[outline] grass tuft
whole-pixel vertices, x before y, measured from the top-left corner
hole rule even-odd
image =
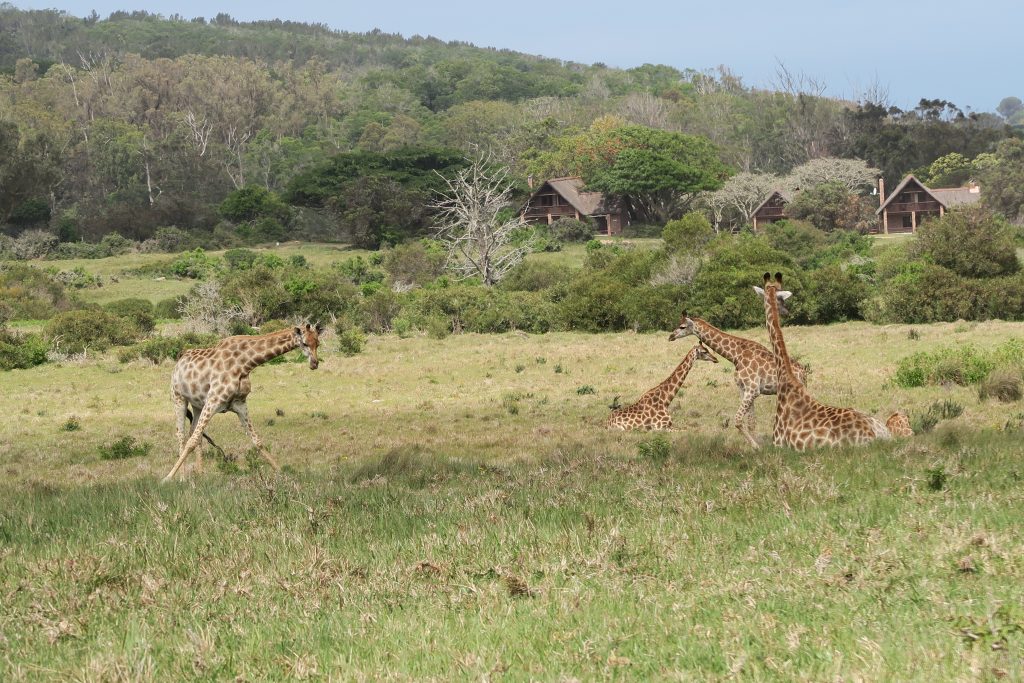
[[[144,442],[140,443],[136,441],[135,437],[128,435],[108,445],[99,447],[99,455],[102,460],[119,460],[137,457],[142,457],[148,455],[152,447],[150,443]]]

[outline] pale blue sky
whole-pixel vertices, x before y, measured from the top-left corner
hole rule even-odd
[[[922,97],[946,99],[977,111],[993,111],[1001,98],[1012,94],[1024,98],[1024,60],[1021,56],[1021,35],[1024,30],[1024,0],[953,1],[863,0],[721,0],[708,2],[639,0],[534,3],[504,2],[381,0],[322,2],[295,0],[286,3],[228,0],[13,0],[18,7],[56,7],[82,17],[94,9],[103,17],[117,9],[211,17],[223,11],[240,20],[276,18],[325,23],[335,29],[364,32],[375,28],[408,36],[419,34],[588,63],[599,62],[626,68],[649,62],[696,69],[727,65],[750,85],[771,86],[780,60],[788,69],[828,83],[830,95],[853,97],[875,82],[888,88],[891,103],[910,108]]]

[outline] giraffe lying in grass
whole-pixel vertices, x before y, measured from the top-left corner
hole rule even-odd
[[[756,450],[759,446],[756,436],[756,419],[753,407],[755,400],[761,395],[775,395],[777,390],[777,374],[774,355],[769,349],[757,342],[726,333],[700,318],[687,315],[685,310],[678,326],[669,337],[670,342],[692,334],[715,353],[731,362],[735,368],[735,381],[740,393],[741,401],[732,423]],[[806,367],[794,361],[792,365],[797,380],[801,385],[806,383]]]
[[[251,389],[249,375],[257,366],[299,347],[308,359],[310,370],[318,368],[317,348],[322,327],[306,324],[264,335],[228,337],[213,347],[187,350],[179,358],[172,373],[171,390],[177,419],[176,432],[179,449],[179,458],[163,481],[171,480],[192,451],[196,449],[210,420],[217,413],[231,411],[236,414],[253,444],[276,470],[280,467],[265,449],[249,418],[246,401]],[[196,415],[186,441],[185,421],[189,416],[190,405]],[[201,458],[197,452],[197,469],[201,468]]]
[[[755,291],[763,297],[766,323],[775,359],[778,379],[776,415],[773,436],[774,445],[787,446],[799,451],[817,447],[850,444],[863,444],[879,439],[890,439],[891,435],[886,425],[876,418],[851,408],[828,406],[814,399],[797,379],[784,340],[779,319],[780,302],[790,298],[791,292],[782,290],[782,274],[776,272],[774,282],[769,273],[765,273],[763,288],[754,286]]]
[[[687,354],[670,376],[642,396],[634,404],[614,410],[607,420],[606,425],[609,429],[632,430],[672,430],[673,423],[668,409],[695,361],[699,360],[717,363],[718,359],[699,342]]]

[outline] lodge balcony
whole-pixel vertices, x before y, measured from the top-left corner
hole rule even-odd
[[[758,219],[761,220],[777,218],[787,218],[785,207],[762,207],[757,214]]]
[[[889,214],[900,213],[908,213],[915,212],[920,213],[924,212],[935,213],[940,213],[940,205],[936,202],[931,201],[927,202],[899,203],[890,204],[886,209]]]

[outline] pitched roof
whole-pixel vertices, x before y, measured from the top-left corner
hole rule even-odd
[[[599,192],[583,191],[584,183],[581,177],[573,176],[548,179],[545,184],[549,185],[564,198],[581,214],[590,216],[608,213],[604,203],[604,195]],[[544,184],[537,189],[543,188]]]
[[[945,208],[953,206],[976,203],[980,198],[980,193],[976,187],[945,188],[931,189],[926,186],[913,175],[909,173],[889,195],[875,213],[880,214],[905,188],[910,182],[914,182],[931,197]]]
[[[757,214],[771,199],[777,195],[787,203],[793,200],[793,192],[786,190],[773,190],[754,210],[751,215]]]
[[[932,194],[936,196],[946,207],[977,203],[980,199],[980,192],[975,185],[974,187],[944,188],[931,190]]]

